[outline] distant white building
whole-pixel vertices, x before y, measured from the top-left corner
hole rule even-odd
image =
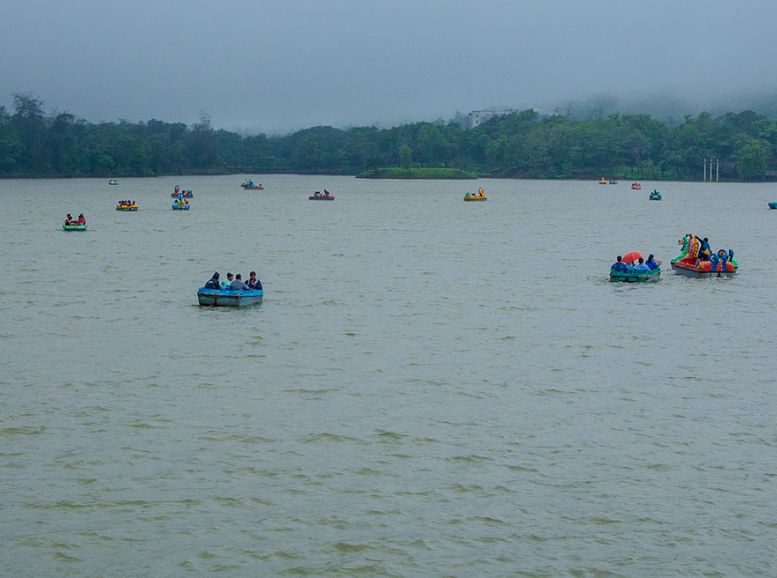
[[[479,110],[470,112],[467,116],[468,127],[473,128],[495,117],[510,115],[518,111],[511,109],[502,109],[498,110]]]

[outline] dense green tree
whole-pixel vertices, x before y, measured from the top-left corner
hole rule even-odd
[[[719,158],[722,179],[760,180],[777,175],[777,121],[749,111],[713,116],[705,112],[671,125],[642,114],[604,115],[603,110],[545,116],[532,109],[494,118],[475,128],[465,128],[462,120],[412,123],[386,129],[363,127],[344,129],[322,126],[309,128],[282,136],[245,136],[212,127],[211,119],[205,114],[192,126],[153,119],[146,123],[120,122],[90,123],[67,112],[47,116],[43,101],[31,95],[14,95],[13,114],[0,106],[0,176],[104,176],[182,174],[287,172],[352,174],[381,167],[453,167],[493,176],[552,178],[593,178],[603,175],[630,178],[700,179],[704,158]]]

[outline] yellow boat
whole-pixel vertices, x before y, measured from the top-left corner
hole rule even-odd
[[[480,187],[477,194],[471,194],[467,192],[464,197],[464,201],[486,201],[488,198],[484,191],[483,187]]]
[[[605,177],[601,177],[599,181],[599,184],[604,185],[609,183]]]
[[[138,206],[135,202],[131,204],[117,204],[116,209],[118,211],[136,211],[138,210]]]

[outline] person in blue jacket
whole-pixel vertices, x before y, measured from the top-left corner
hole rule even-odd
[[[653,270],[660,267],[660,262],[658,262],[654,259],[654,255],[650,254],[646,262],[644,263],[650,268],[648,269]]]
[[[628,272],[628,268],[626,264],[622,262],[622,256],[617,256],[616,261],[611,267],[611,271],[616,272],[620,272],[624,273]]]
[[[637,272],[648,272],[652,269],[646,264],[645,264],[644,260],[641,256],[638,261],[638,264],[634,266],[634,271]]]

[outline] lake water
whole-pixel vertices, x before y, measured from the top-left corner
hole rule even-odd
[[[102,180],[0,180],[2,274],[0,282],[0,574],[7,576],[522,576],[776,576],[777,568],[776,291],[777,211],[768,211],[766,201],[777,200],[777,185],[643,183],[643,190],[584,182],[522,181],[371,181],[342,177],[260,176],[266,191],[244,192],[236,176]],[[712,248],[734,248],[741,270],[734,279],[694,279],[677,276],[667,267],[686,231],[710,237]],[[267,293],[263,305],[240,310],[198,307],[195,292],[215,271],[248,273],[257,270]],[[614,257],[634,249],[653,253],[667,265],[658,285],[609,284],[607,274]],[[169,193],[177,182],[195,192],[190,212],[171,211]],[[86,213],[89,231],[69,234],[60,229],[65,213]],[[462,196],[482,183],[490,197],[486,203],[463,203]],[[333,203],[307,202],[307,194],[325,187],[338,198]],[[137,199],[138,213],[115,212],[116,200]],[[646,200],[654,185],[665,194],[661,203]]]

